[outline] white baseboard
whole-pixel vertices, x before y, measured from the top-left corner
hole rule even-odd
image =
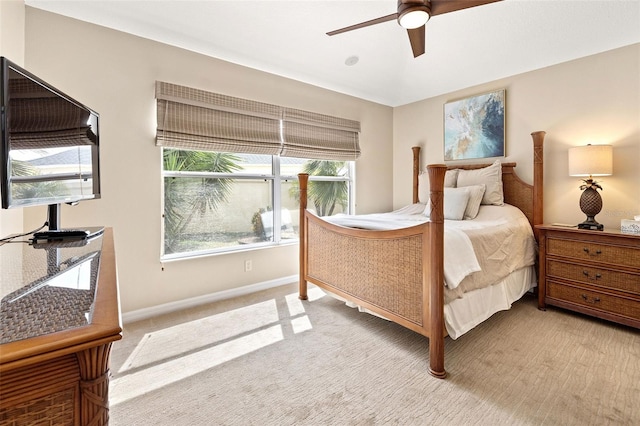
[[[272,288],[282,285],[293,283],[298,281],[298,275],[290,276],[255,284],[218,292],[196,297],[168,303],[151,307],[128,312],[122,314],[122,320],[125,324],[150,318],[156,316],[194,307],[204,304],[248,294],[255,292]]]

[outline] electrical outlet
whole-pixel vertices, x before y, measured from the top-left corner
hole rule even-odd
[[[248,272],[252,270],[252,261],[250,260],[245,260],[244,267],[245,272]]]

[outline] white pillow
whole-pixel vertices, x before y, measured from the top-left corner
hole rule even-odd
[[[459,188],[457,189],[466,189],[469,193],[469,199],[465,210],[464,217],[465,220],[474,219],[478,214],[482,199],[485,192],[486,185],[482,184],[483,185],[476,185]]]
[[[459,169],[446,170],[444,182],[444,187],[455,188],[457,183],[457,178],[459,170]]]
[[[457,188],[475,185],[485,184],[486,186],[481,204],[486,205],[504,205],[504,199],[502,181],[502,168],[500,160],[496,160],[492,165],[479,169],[468,170],[460,169],[457,179]]]
[[[418,176],[418,196],[419,202],[424,204],[428,203],[430,191],[429,176],[427,172],[421,172]]]
[[[420,173],[418,177],[418,198],[420,203],[426,204],[429,199],[430,191],[429,176],[427,171]],[[454,169],[450,170],[447,170],[445,174],[444,187],[449,187],[453,188],[456,187],[457,176],[458,174],[458,169]]]
[[[470,191],[465,188],[444,188],[444,219],[455,220],[463,220],[470,196]],[[430,202],[425,206],[424,215],[428,217],[430,216],[431,206]]]

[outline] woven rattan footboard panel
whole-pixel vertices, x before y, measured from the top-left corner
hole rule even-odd
[[[308,279],[316,284],[321,283],[328,287],[336,289],[416,324],[422,326],[423,305],[422,260],[422,235],[418,234],[390,239],[364,239],[338,233],[310,221],[308,228],[308,239],[314,243],[308,245]]]

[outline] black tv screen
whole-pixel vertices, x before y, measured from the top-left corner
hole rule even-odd
[[[0,88],[1,126],[0,155],[0,191],[2,195],[2,208],[10,208],[43,205],[73,204],[79,201],[100,198],[99,143],[98,114],[2,56],[0,68],[1,84]]]

